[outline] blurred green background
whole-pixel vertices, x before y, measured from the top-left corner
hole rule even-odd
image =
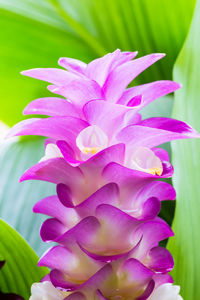
[[[56,67],[59,57],[73,57],[87,62],[114,50],[118,48],[127,51],[138,51],[140,56],[155,52],[164,52],[167,56],[139,76],[133,83],[134,85],[164,79],[174,79],[183,84],[183,89],[175,95],[171,95],[158,100],[143,111],[143,118],[154,116],[175,117],[189,122],[199,131],[200,97],[200,36],[199,32],[200,24],[200,10],[199,1],[191,0],[53,0],[0,0],[0,98],[0,119],[4,124],[11,126],[24,118],[22,112],[25,105],[34,99],[50,95],[46,88],[46,83],[22,76],[20,72],[29,68],[46,67]],[[175,166],[175,175],[173,183],[177,191],[177,207],[174,221],[174,206],[167,203],[163,205],[162,216],[171,224],[173,220],[173,225],[176,237],[170,240],[169,247],[175,258],[175,268],[173,274],[175,282],[182,285],[182,293],[185,300],[200,299],[200,290],[199,283],[200,277],[199,238],[198,229],[200,225],[199,191],[200,147],[199,141],[195,142],[174,142],[172,146],[172,159]],[[2,137],[6,129],[0,124],[0,216],[19,231],[39,255],[47,248],[39,239],[39,228],[44,217],[32,214],[32,205],[41,198],[54,193],[55,188],[51,184],[34,182],[18,183],[21,174],[43,156],[43,139],[31,137],[6,141],[2,141]]]

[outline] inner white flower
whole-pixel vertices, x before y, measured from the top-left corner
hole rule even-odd
[[[161,162],[160,158],[155,155],[153,151],[146,147],[137,147],[131,155],[129,161],[129,166],[130,168],[151,174],[160,176],[162,174],[163,170],[162,162]]]
[[[45,155],[41,158],[39,162],[45,161],[52,158],[63,157],[62,153],[61,152],[57,146],[58,145],[52,144],[54,143],[51,143],[47,144],[47,145],[45,149]]]
[[[83,155],[83,159],[85,158],[87,159],[91,156],[102,150],[108,146],[108,138],[104,131],[102,129],[95,125],[93,125],[86,128],[80,132],[76,140],[76,144],[78,148],[79,148]]]
[[[63,300],[67,294],[67,292],[65,295],[59,290],[54,287],[51,282],[44,281],[46,282],[42,282],[34,283],[31,288],[31,295],[29,299],[30,300]]]
[[[166,283],[161,285],[155,289],[148,300],[183,300],[183,298],[179,295],[180,289],[180,287],[175,285],[173,285],[170,283]]]

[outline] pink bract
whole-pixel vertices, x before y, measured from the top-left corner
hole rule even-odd
[[[41,161],[24,173],[20,180],[41,180],[51,182],[57,185],[57,193],[41,200],[33,207],[34,212],[44,214],[50,217],[41,226],[41,237],[44,242],[56,242],[56,246],[49,249],[39,261],[39,266],[46,266],[51,269],[48,279],[57,288],[70,293],[65,299],[78,300],[112,300],[123,299],[144,300],[149,298],[159,286],[172,282],[172,278],[167,273],[173,269],[173,258],[167,250],[159,246],[159,242],[174,235],[168,224],[158,217],[162,201],[175,199],[176,195],[173,187],[160,179],[172,177],[173,168],[169,161],[168,153],[157,146],[176,139],[196,138],[200,135],[186,123],[168,118],[151,118],[143,120],[139,112],[145,106],[156,99],[173,92],[181,86],[176,82],[164,80],[131,87],[127,87],[138,75],[164,56],[163,54],[152,54],[135,59],[137,52],[122,52],[117,50],[87,64],[73,58],[60,58],[59,65],[65,69],[42,68],[25,71],[21,74],[52,83],[47,87],[50,91],[63,97],[52,97],[36,99],[25,108],[24,114],[48,115],[48,118],[33,118],[20,122],[11,129],[9,136],[22,135],[39,135],[47,137],[45,144],[45,154]]]

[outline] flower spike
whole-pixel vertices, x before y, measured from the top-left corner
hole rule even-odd
[[[120,299],[143,300],[180,300],[179,287],[171,285],[173,281],[169,273],[174,265],[173,257],[168,250],[159,246],[159,242],[174,235],[170,226],[158,217],[162,201],[175,199],[176,195],[173,187],[160,179],[172,177],[174,168],[170,163],[168,154],[164,149],[156,147],[164,143],[177,139],[199,138],[200,136],[193,128],[184,122],[168,118],[151,118],[143,120],[140,114],[141,109],[156,99],[173,92],[181,87],[178,83],[166,80],[158,81],[131,87],[127,86],[141,73],[165,55],[154,53],[135,59],[137,52],[123,52],[118,49],[87,64],[76,59],[60,57],[59,65],[65,69],[56,68],[34,69],[22,72],[23,75],[49,82],[48,90],[63,97],[38,98],[25,107],[24,114],[37,114],[50,116],[44,119],[36,118],[23,121],[13,127],[8,136],[23,135],[37,135],[46,137],[44,154],[39,163],[27,170],[20,180],[42,180],[56,184],[56,194],[45,198],[34,205],[33,212],[49,216],[41,227],[41,237],[44,242],[56,242],[41,258],[38,265],[48,267],[50,272],[41,283],[35,283],[32,287],[30,300],[40,299],[57,300],[116,300]]]

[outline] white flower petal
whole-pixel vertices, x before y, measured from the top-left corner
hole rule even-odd
[[[170,283],[165,283],[167,284],[163,284],[156,288],[148,299],[149,300],[183,300],[183,298],[179,295],[180,289],[180,287],[175,285],[173,285]]]
[[[57,146],[58,145],[52,144],[54,143],[51,143],[47,144],[47,145],[45,149],[45,153],[44,157],[41,158],[39,162],[41,162],[52,158],[63,157],[63,156],[61,152]]]
[[[30,296],[29,300],[63,300],[64,298],[64,297],[60,291],[53,286],[51,282],[45,281],[44,282],[34,283],[31,288],[31,298]]]

